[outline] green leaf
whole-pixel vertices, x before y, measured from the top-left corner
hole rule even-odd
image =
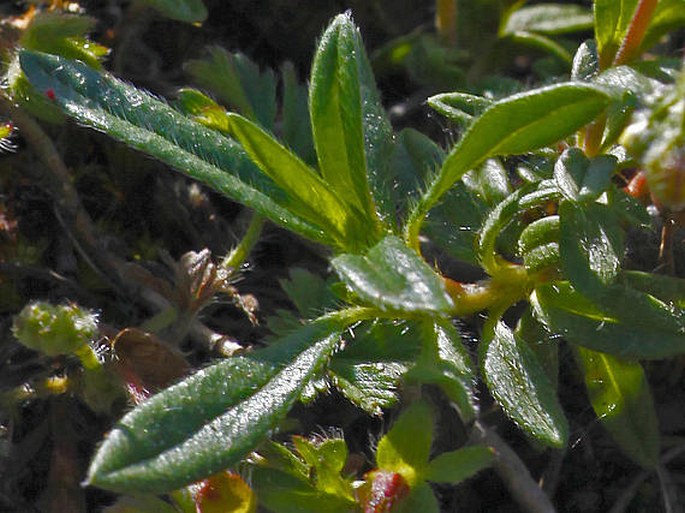
[[[618,50],[629,25],[636,8],[638,0],[595,0],[594,4],[595,38],[597,44],[600,61],[600,68],[604,69],[608,68]]]
[[[142,4],[151,7],[167,18],[188,23],[199,23],[205,21],[208,14],[206,8],[201,0],[136,0]]]
[[[430,486],[427,483],[423,482],[417,485],[406,498],[399,502],[395,508],[393,508],[393,513],[397,510],[397,513],[413,513],[417,512],[426,513],[440,513],[440,506]]]
[[[482,357],[483,373],[490,392],[506,413],[524,432],[541,441],[554,447],[564,447],[568,438],[568,424],[550,381],[527,343],[518,337],[502,322],[498,322],[489,336]]]
[[[342,497],[352,500],[351,485],[341,477],[341,473],[346,462],[348,451],[345,441],[339,438],[327,439],[318,443],[314,443],[300,436],[292,437],[293,444],[305,461],[314,471],[316,488],[325,493]]]
[[[389,408],[399,401],[400,381],[405,373],[413,364],[419,356],[420,347],[415,341],[420,335],[419,327],[413,322],[384,321],[378,320],[373,322],[366,322],[356,327],[346,341],[346,350],[333,355],[329,367],[331,381],[342,394],[355,405],[372,415],[381,416],[383,408]]]
[[[226,110],[200,91],[190,88],[184,88],[178,91],[178,96],[175,105],[179,110],[192,118],[193,120],[206,126],[227,134],[229,130],[228,120]]]
[[[596,42],[593,40],[589,40],[582,43],[574,55],[571,76],[572,80],[589,81],[596,76],[599,71],[599,63]]]
[[[675,303],[679,308],[685,308],[685,279],[658,274],[636,271],[623,271],[620,276],[620,281],[627,286],[646,293],[658,298],[663,301]]]
[[[96,20],[88,16],[72,15],[53,12],[38,12],[33,18],[30,24],[23,33],[19,41],[19,46],[28,50],[53,54],[72,59],[78,59],[96,69],[101,69],[101,60],[108,54],[109,49],[87,39],[86,34],[95,28]]]
[[[661,38],[667,33],[679,28],[685,26],[685,11],[682,0],[660,0],[657,6],[647,31],[643,39],[641,46],[643,51],[648,49],[658,43]]]
[[[623,233],[613,212],[608,206],[594,202],[584,206],[569,202],[562,202],[559,208],[560,226],[559,251],[564,276],[568,278],[575,289],[592,299],[606,295],[606,285],[612,283],[620,271],[623,252]],[[608,298],[609,302],[615,298]]]
[[[593,14],[586,8],[581,6],[549,3],[524,7],[516,10],[506,19],[506,23],[500,28],[500,35],[508,35],[519,31],[534,32],[545,34],[562,34],[590,30],[593,26]]]
[[[535,48],[552,55],[566,65],[572,65],[572,57],[569,51],[563,46],[547,36],[534,32],[518,31],[508,35],[505,40]]]
[[[531,298],[536,317],[547,326],[549,330],[562,336],[569,341],[593,350],[608,353],[620,358],[633,359],[660,359],[685,352],[685,317],[682,311],[651,296],[617,284],[608,290],[607,299],[615,299],[611,305],[604,304],[600,307],[572,288],[568,282],[556,282],[538,285]]]
[[[563,139],[592,120],[603,111],[608,102],[607,94],[597,87],[581,83],[563,83],[514,95],[493,104],[474,122],[461,140],[449,154],[436,180],[431,186],[430,197],[437,199],[470,169],[490,157],[524,153],[538,149]]]
[[[507,172],[500,160],[492,158],[487,160],[481,165],[465,174],[462,179],[465,185],[480,199],[488,206],[493,207],[510,195],[512,191]]]
[[[211,47],[209,51],[209,56],[205,59],[188,61],[185,65],[185,69],[198,85],[209,90],[229,107],[236,110],[244,116],[269,130],[273,128],[277,108],[276,103],[276,81],[272,70],[260,71],[258,66],[242,53],[230,53],[219,47]]]
[[[445,156],[444,151],[434,142],[430,138],[414,129],[409,128],[401,130],[397,135],[395,148],[392,157],[390,166],[392,175],[387,180],[388,195],[387,199],[396,211],[395,218],[398,222],[403,219],[412,204],[416,203],[425,186],[426,178],[435,170],[439,168]]]
[[[657,465],[660,446],[659,442],[660,438],[657,418],[651,393],[643,368],[639,363],[621,360],[610,355],[593,351],[576,346],[574,352],[577,361],[584,375],[585,382],[590,400],[598,419],[628,456],[644,467],[653,468]]]
[[[470,94],[457,92],[451,93],[443,93],[428,98],[427,102],[429,106],[461,127],[465,127],[469,125],[473,119],[477,117],[488,107],[493,103],[492,99]]]
[[[515,332],[515,336],[525,341],[535,355],[537,360],[543,368],[554,390],[558,390],[559,372],[559,344],[556,336],[548,331],[534,316],[532,309],[529,304],[523,313],[516,326]]]
[[[441,279],[416,253],[395,236],[388,236],[375,246],[365,255],[345,254],[335,258],[332,262],[334,268],[349,288],[363,300],[382,310],[403,313],[417,312],[436,313],[448,313],[453,305]]]
[[[377,467],[381,470],[395,472],[401,475],[407,482],[411,489],[425,479],[425,472],[430,454],[434,427],[433,414],[428,404],[421,402],[415,402],[404,411],[388,432],[379,441],[376,454]]]
[[[421,326],[420,339],[422,343],[422,352],[415,365],[405,376],[406,380],[424,384],[434,384],[440,387],[447,397],[456,404],[463,422],[467,423],[473,420],[477,411],[476,401],[472,387],[475,376],[471,366],[470,358],[464,347],[460,336],[449,320],[440,320],[436,321],[424,321]]]
[[[363,213],[370,222],[376,219],[375,208],[369,187],[368,173],[378,173],[382,179],[388,166],[393,144],[391,127],[380,103],[361,38],[349,14],[341,14],[334,19],[322,36],[312,67],[310,93],[310,110],[315,144],[322,176],[330,185],[333,192],[345,202]]]
[[[271,469],[258,466],[252,469],[252,483],[257,493],[260,503],[272,511],[279,513],[349,513],[354,510],[354,502],[337,495],[322,492],[309,483],[289,474]]]
[[[481,446],[471,446],[444,453],[431,460],[427,469],[425,477],[426,480],[438,483],[451,483],[456,484],[472,476],[491,465],[494,459],[494,455],[491,449]]]
[[[466,188],[465,184],[460,181],[451,188],[443,197],[440,203],[428,214],[424,227],[424,233],[432,242],[448,255],[455,259],[479,266],[476,243],[479,230],[489,212],[488,206],[475,194]]]
[[[365,239],[369,234],[365,233],[364,218],[349,205],[344,204],[321,177],[305,163],[257,125],[238,114],[228,113],[231,134],[242,146],[263,172],[268,176],[294,200],[289,207],[292,211],[313,223],[317,222],[331,232],[333,237],[340,241],[343,248],[356,249],[365,245]]]
[[[311,166],[315,166],[317,162],[316,152],[314,147],[308,102],[308,92],[306,87],[298,82],[294,66],[290,63],[285,63],[281,69],[283,89],[282,114],[282,136],[287,145],[303,160]]]
[[[239,357],[226,360],[207,368],[154,396],[124,417],[110,432],[91,463],[88,478],[90,484],[121,492],[164,493],[206,477],[237,463],[257,445],[282,420],[305,386],[318,372],[337,346],[342,323],[340,317],[331,316],[311,323],[280,342],[248,357]]]
[[[21,50],[20,57],[22,68],[36,90],[53,90],[55,99],[54,103],[80,123],[105,133],[174,167],[185,174],[205,183],[221,193],[254,209],[279,225],[325,244],[335,244],[335,240],[319,226],[292,213],[288,208],[293,201],[270,179],[261,173],[238,144],[215,131],[194,122],[162,102],[106,73],[102,74],[77,61],[70,61],[59,57]]]

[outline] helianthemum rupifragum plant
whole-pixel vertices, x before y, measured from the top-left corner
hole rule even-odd
[[[254,467],[254,487],[274,511],[313,511],[325,504],[329,511],[440,510],[427,482],[457,482],[493,462],[500,473],[507,474],[505,454],[479,416],[474,381],[479,376],[506,415],[526,434],[546,446],[562,449],[568,442],[569,426],[557,396],[558,350],[561,338],[569,344],[598,418],[629,457],[648,469],[659,463],[659,430],[650,391],[640,360],[661,359],[685,353],[685,282],[676,278],[623,269],[627,230],[648,228],[646,209],[621,189],[618,178],[627,170],[643,166],[654,194],[667,209],[682,210],[685,140],[682,63],[656,57],[647,63],[639,60],[643,52],[685,18],[681,0],[631,1],[597,0],[594,4],[594,37],[576,51],[570,79],[503,97],[456,92],[433,96],[427,103],[463,128],[462,136],[447,153],[415,130],[394,131],[382,106],[362,41],[350,14],[337,15],[323,34],[314,57],[308,92],[297,83],[289,67],[283,70],[283,106],[276,124],[275,75],[260,71],[242,56],[214,49],[209,60],[190,63],[191,74],[235,111],[229,112],[197,90],[183,89],[175,106],[165,103],[86,62],[24,48],[19,50],[12,77],[18,102],[46,101],[59,112],[157,158],[257,212],[245,247],[252,247],[264,219],[327,247],[332,269],[344,288],[304,273],[289,283],[295,297],[309,284],[319,284],[320,300],[312,309],[297,303],[307,323],[251,353],[218,361],[145,401],[122,418],[109,433],[91,462],[88,484],[127,494],[164,494],[243,463]],[[475,446],[431,456],[432,424],[430,406],[416,400],[378,444],[375,467],[362,485],[341,474],[347,449],[340,440],[317,443],[294,438],[295,452],[267,441],[294,404],[332,386],[371,415],[395,404],[400,383],[415,389],[424,384],[436,385],[454,406],[463,424],[474,431]],[[443,274],[421,256],[424,245],[480,267],[488,277],[476,283],[463,283]],[[476,356],[468,353],[452,320],[486,312]],[[512,10],[502,24],[520,36],[540,24],[540,5],[534,11]],[[553,6],[545,18],[562,34],[564,6]],[[277,492],[292,489],[302,498],[289,503]],[[519,489],[511,492],[525,505]]]

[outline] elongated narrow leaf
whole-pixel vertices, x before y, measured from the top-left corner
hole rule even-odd
[[[487,346],[482,363],[485,380],[491,393],[506,413],[524,432],[545,443],[555,447],[564,447],[568,438],[568,423],[556,396],[555,391],[535,355],[525,341],[519,339],[503,322],[498,322],[493,331],[491,340],[486,341]]]
[[[613,293],[606,298],[614,297],[612,305],[605,304],[600,307],[573,289],[567,281],[539,285],[530,298],[536,315],[552,332],[562,335],[568,341],[596,351],[609,353],[620,358],[633,359],[655,359],[664,358],[685,352],[685,318],[683,311],[666,304],[651,296],[626,287],[614,285]]]
[[[281,68],[283,90],[282,109],[282,125],[281,134],[288,147],[307,163],[312,166],[316,166],[317,162],[312,133],[308,101],[308,91],[306,86],[299,83],[294,66],[287,61]]]
[[[282,420],[305,386],[316,374],[338,344],[341,323],[339,319],[322,318],[248,358],[239,357],[223,361],[205,369],[156,395],[125,416],[108,435],[92,462],[88,479],[90,484],[123,492],[164,493],[206,477],[235,464],[248,453]]]
[[[505,24],[500,30],[500,35],[508,35],[519,31],[536,32],[546,34],[560,34],[592,29],[593,23],[593,16],[591,11],[582,6],[550,3],[524,7],[516,10],[509,16]]]
[[[344,254],[331,261],[335,269],[350,289],[362,299],[379,308],[390,311],[405,312],[422,312],[447,313],[453,305],[441,279],[413,250],[409,248],[397,237],[388,236],[375,246],[365,255]]]
[[[577,346],[574,352],[577,361],[583,373],[589,397],[598,419],[625,452],[629,456],[641,465],[651,468],[657,464],[660,446],[658,422],[650,389],[643,368],[639,363],[620,360],[610,355],[593,351]]]
[[[639,0],[595,0],[594,5],[595,34],[600,60],[600,69],[606,69],[610,65],[621,43]]]
[[[392,131],[380,103],[361,38],[349,14],[341,14],[334,19],[323,35],[315,56],[312,71],[310,91],[310,111],[315,145],[322,175],[336,193],[346,202],[365,214],[369,220],[375,219],[375,207],[371,197],[368,178],[369,168],[386,169],[392,152]]]
[[[290,208],[299,215],[314,222],[318,219],[320,224],[333,232],[335,237],[345,241],[364,237],[364,218],[359,214],[355,214],[352,207],[341,202],[317,173],[294,154],[281,145],[270,135],[254,123],[239,115],[234,113],[228,114],[231,133],[245,149],[256,164],[280,187],[296,200]]]
[[[194,23],[203,22],[207,17],[207,10],[202,1],[203,0],[139,0],[139,2],[153,8],[163,15],[174,20],[190,23]]]
[[[460,92],[443,93],[428,98],[427,102],[429,106],[452,121],[463,127],[468,126],[474,118],[481,114],[483,111],[493,103],[492,99]]]
[[[586,84],[569,82],[542,88],[514,95],[492,105],[475,121],[459,143],[447,157],[435,183],[431,187],[431,197],[438,198],[469,170],[486,159],[494,156],[525,153],[549,145],[566,137],[595,118],[608,104],[608,95],[599,88]]]
[[[71,61],[56,56],[21,50],[20,59],[23,70],[36,90],[50,91],[56,105],[80,123],[103,132],[135,148],[159,159],[187,175],[205,183],[219,192],[256,210],[276,223],[320,242],[332,244],[334,239],[319,226],[296,215],[288,207],[294,201],[269,178],[259,171],[242,148],[232,140],[183,116],[163,102],[105,73],[100,73],[77,61]]]
[[[481,446],[473,446],[441,454],[434,459],[430,461],[425,478],[430,481],[438,483],[458,483],[474,475],[478,472],[490,466],[494,459],[494,455],[491,449]]]

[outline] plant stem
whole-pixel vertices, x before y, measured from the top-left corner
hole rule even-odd
[[[247,258],[260,237],[265,220],[260,214],[253,213],[246,231],[243,237],[239,243],[224,259],[221,265],[223,268],[236,270],[240,268]]]
[[[456,46],[457,40],[457,15],[458,9],[457,0],[436,0],[436,7],[435,26],[439,37],[445,45],[452,47]]]
[[[533,479],[527,468],[515,452],[492,429],[477,421],[474,426],[473,436],[477,442],[485,445],[493,450],[495,454],[494,468],[517,503],[521,506],[522,510],[531,513],[557,513],[549,498]]]
[[[657,6],[659,0],[639,0],[639,1],[620,47],[616,54],[612,66],[618,66],[629,62],[638,56],[640,52],[640,47],[642,43]]]

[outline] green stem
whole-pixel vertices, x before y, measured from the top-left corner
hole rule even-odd
[[[247,229],[243,237],[239,243],[224,259],[221,266],[227,269],[238,269],[244,263],[260,237],[265,220],[265,218],[254,212]]]
[[[618,66],[629,62],[638,56],[640,52],[640,47],[642,43],[657,6],[659,0],[639,0],[639,1],[627,30],[625,36],[612,64],[614,66]]]

